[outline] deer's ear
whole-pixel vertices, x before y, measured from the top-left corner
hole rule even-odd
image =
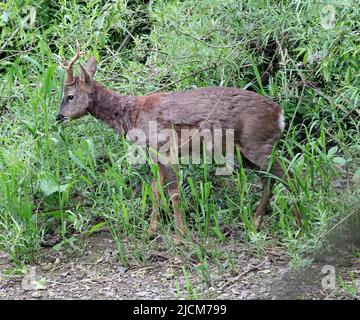
[[[88,60],[85,69],[89,76],[92,78],[95,73],[96,69],[97,62],[94,56],[91,56]]]
[[[82,83],[89,84],[91,82],[91,78],[90,76],[84,68],[80,65],[79,66],[79,78]]]

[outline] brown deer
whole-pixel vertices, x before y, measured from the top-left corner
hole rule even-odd
[[[79,46],[75,56],[65,68],[67,73],[63,99],[56,119],[60,122],[67,119],[74,119],[89,114],[105,122],[113,128],[120,134],[125,134],[134,128],[141,129],[144,133],[148,132],[150,121],[156,121],[159,130],[164,129],[171,129],[178,133],[184,128],[197,130],[206,129],[211,131],[215,128],[232,129],[234,133],[234,146],[238,148],[245,159],[253,168],[267,172],[273,148],[280,137],[284,128],[284,119],[283,110],[274,102],[254,92],[236,88],[217,87],[188,90],[183,92],[163,93],[155,93],[144,96],[121,95],[107,88],[93,79],[96,68],[96,61],[94,57],[90,57],[84,69],[80,64],[79,71],[79,76],[75,77],[73,73],[73,65],[80,56]],[[176,225],[175,236],[175,241],[180,242],[185,233],[182,216],[179,210],[179,193],[176,175],[172,167],[158,162],[158,168],[160,185],[162,188],[167,180],[167,190],[171,200]],[[254,219],[256,227],[259,228],[271,195],[271,175],[261,176],[263,191]],[[149,236],[158,229],[158,219],[159,211],[158,206],[154,205],[150,220],[150,225],[147,231]],[[275,158],[270,169],[272,174],[284,180],[285,175],[278,161]],[[159,202],[158,180],[154,178],[152,188],[155,200]],[[294,206],[293,211],[298,225],[300,225],[300,214]]]

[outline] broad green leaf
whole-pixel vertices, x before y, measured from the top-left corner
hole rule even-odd
[[[345,159],[342,157],[334,157],[333,162],[337,164],[344,165],[346,164],[346,159]]]
[[[48,196],[56,192],[63,192],[67,190],[69,188],[70,184],[59,185],[55,180],[55,179],[49,176],[46,176],[40,180],[40,188],[45,195]]]
[[[338,150],[338,147],[336,146],[332,147],[328,150],[328,156],[330,157],[336,154]]]

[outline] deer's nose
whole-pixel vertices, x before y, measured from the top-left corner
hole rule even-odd
[[[61,122],[65,119],[65,116],[64,116],[60,114],[59,113],[56,117],[56,121]]]

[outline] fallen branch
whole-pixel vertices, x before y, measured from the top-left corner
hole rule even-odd
[[[265,259],[264,261],[263,261],[257,265],[241,273],[235,277],[231,279],[220,287],[219,289],[221,290],[230,285],[232,285],[246,275],[251,272],[260,268],[266,261]]]

